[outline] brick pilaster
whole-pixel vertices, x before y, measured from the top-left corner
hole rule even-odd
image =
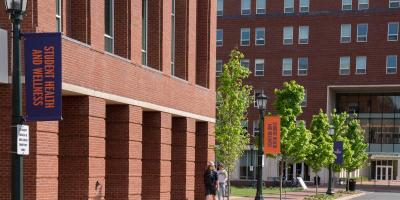
[[[110,200],[137,199],[141,199],[141,189],[142,167],[142,108],[126,105],[108,105],[106,111],[106,189],[105,198]]]
[[[63,115],[64,119],[60,122],[59,149],[59,199],[85,199],[94,198],[98,193],[95,188],[96,180],[102,185],[102,193],[98,196],[104,196],[105,186],[105,100],[88,96],[70,96],[68,97],[63,97]]]
[[[0,119],[1,123],[0,130],[0,171],[4,173],[0,173],[0,199],[11,199],[11,131],[10,127],[11,123],[11,85],[0,85]]]
[[[196,160],[195,167],[195,200],[203,200],[205,197],[204,184],[203,175],[207,165],[207,161],[215,161],[215,156],[213,148],[214,148],[215,142],[214,128],[214,124],[207,122],[196,122],[196,149],[195,156]]]
[[[157,112],[143,112],[143,156],[142,163],[143,161],[142,170],[142,200],[156,200],[160,199],[165,200],[170,199],[171,183],[171,115],[167,113]]]
[[[181,117],[177,117],[172,120],[172,166],[171,182],[173,183],[171,189],[171,199],[178,200],[187,200],[185,199],[193,200],[194,196],[195,156],[195,120]]]

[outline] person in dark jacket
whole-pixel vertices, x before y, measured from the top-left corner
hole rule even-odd
[[[204,173],[204,178],[205,192],[206,200],[215,200],[216,195],[218,188],[218,175],[216,169],[215,171],[215,166],[213,162],[211,161],[209,161],[207,167],[207,168]]]

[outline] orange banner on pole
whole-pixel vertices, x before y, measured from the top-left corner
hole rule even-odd
[[[264,120],[264,153],[267,154],[280,154],[280,117],[278,116],[266,116]]]

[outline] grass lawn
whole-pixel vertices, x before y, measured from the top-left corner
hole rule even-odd
[[[248,187],[233,187],[232,185],[231,190],[231,194],[232,196],[245,197],[254,197],[256,193],[256,188]],[[279,188],[274,187],[271,187],[267,188],[263,188],[263,194],[279,194]],[[282,192],[284,195],[285,191],[287,192],[302,191],[302,188],[284,188],[283,187]]]

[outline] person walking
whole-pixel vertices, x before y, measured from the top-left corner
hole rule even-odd
[[[220,163],[217,168],[218,180],[219,185],[218,196],[218,200],[224,200],[224,198],[226,195],[226,185],[228,177],[228,173],[227,172],[224,168],[224,165],[221,163]]]
[[[215,196],[218,189],[218,175],[215,169],[215,166],[213,162],[211,161],[209,161],[207,167],[204,174],[204,178],[205,192],[206,200],[216,200]]]

